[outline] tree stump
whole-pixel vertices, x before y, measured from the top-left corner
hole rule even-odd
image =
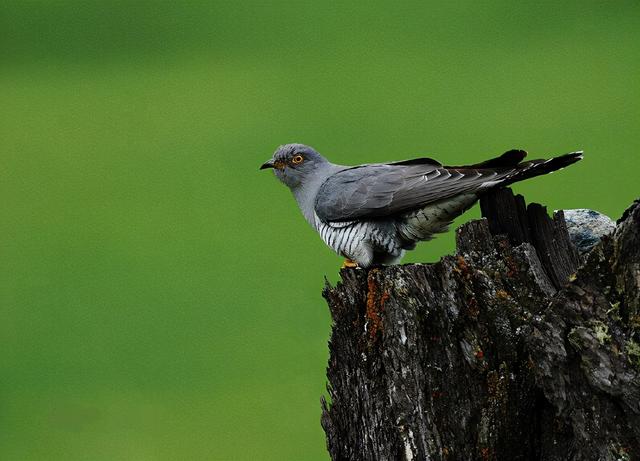
[[[327,376],[330,404],[323,399],[322,422],[332,460],[640,460],[640,202],[636,201],[620,219],[613,235],[606,237],[582,259],[569,240],[561,211],[551,219],[539,204],[525,205],[523,198],[505,188],[482,199],[483,219],[470,222],[456,230],[457,253],[435,263],[341,270],[342,281],[333,289],[328,283],[323,293],[329,305],[333,320]]]

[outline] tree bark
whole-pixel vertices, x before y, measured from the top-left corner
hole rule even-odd
[[[640,201],[636,201],[623,215],[611,237],[606,237],[582,259],[570,241],[561,211],[551,219],[539,204],[525,205],[523,198],[505,188],[482,199],[481,206],[485,218],[465,224],[456,230],[457,253],[434,264],[417,264],[341,271],[342,281],[333,289],[328,283],[323,293],[329,305],[333,320],[327,376],[330,404],[323,399],[322,422],[332,460],[640,460]]]

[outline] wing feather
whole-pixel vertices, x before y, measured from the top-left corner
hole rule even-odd
[[[479,190],[486,181],[498,182],[519,168],[518,163],[527,154],[523,151],[510,151],[495,159],[469,166],[447,167],[432,159],[426,158],[383,164],[371,164],[354,167],[339,172],[328,179],[319,190],[315,203],[316,214],[325,222],[347,221],[359,219],[376,218],[404,213],[421,208],[428,204],[454,196]]]
[[[345,169],[330,177],[321,187],[316,197],[315,210],[318,217],[328,223],[387,217],[421,209],[432,203],[462,194],[475,193],[497,185],[506,185],[557,170],[565,167],[582,159],[582,152],[578,151],[552,158],[522,162],[527,152],[520,150],[511,150],[500,156],[477,164],[465,166],[444,166],[432,159],[426,158],[383,164],[370,164]]]
[[[495,180],[497,173],[493,170],[470,170],[450,169],[426,163],[422,164],[376,164],[344,170],[329,178],[320,189],[316,201],[316,213],[323,221],[339,221],[372,218],[394,215],[420,208],[430,203],[463,193],[479,189],[483,183],[490,178]]]

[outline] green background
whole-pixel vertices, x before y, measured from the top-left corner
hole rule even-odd
[[[447,163],[476,162],[511,148],[524,148],[535,158],[584,148],[586,160],[559,173],[516,185],[515,190],[554,209],[589,207],[617,218],[638,194],[640,86],[640,4],[636,2],[577,2],[359,2],[355,3],[285,2],[1,2],[0,10],[0,460],[327,460],[324,437],[319,421],[331,320],[320,293],[325,275],[335,282],[341,260],[326,248],[300,215],[288,191],[259,166],[283,142],[304,142],[340,163],[374,162],[429,155]],[[434,261],[453,248],[452,232],[414,251],[405,261]],[[464,219],[479,215],[475,208]]]

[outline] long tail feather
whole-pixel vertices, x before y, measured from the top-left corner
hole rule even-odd
[[[563,168],[577,162],[583,158],[583,151],[578,151],[545,160],[533,160],[528,162],[524,162],[517,165],[513,173],[509,175],[500,185],[507,185],[537,176],[546,174]]]

